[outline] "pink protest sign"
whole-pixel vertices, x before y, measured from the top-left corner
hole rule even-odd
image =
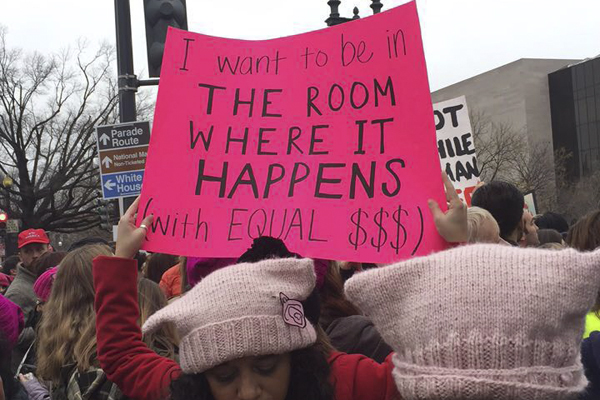
[[[429,88],[416,6],[414,2],[374,16],[315,32],[267,41],[245,41],[211,37],[173,29],[169,30],[138,218],[152,213],[155,217],[145,244],[146,250],[190,256],[237,257],[250,246],[252,239],[262,235],[282,238],[291,250],[307,257],[385,263],[445,248],[445,243],[437,234],[427,204],[428,197],[444,202]]]

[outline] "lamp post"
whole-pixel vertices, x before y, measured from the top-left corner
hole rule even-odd
[[[11,177],[9,175],[5,175],[5,176],[2,182],[3,186],[8,189],[9,188],[13,185],[13,181]]]
[[[6,228],[2,239],[5,251],[5,257],[10,256],[17,253],[17,244],[16,235],[13,233],[6,232]],[[13,179],[9,175],[5,175],[2,181],[2,185],[6,192],[6,205],[4,210],[7,214],[7,218],[11,218],[10,197],[10,190],[14,183]],[[5,221],[6,224],[9,221]]]
[[[347,22],[358,19],[360,18],[359,13],[358,7],[354,7],[353,12],[353,16],[350,18],[345,17],[341,17],[339,11],[339,7],[341,3],[341,0],[330,0],[326,3],[330,6],[330,15],[325,21],[328,26],[332,26]],[[371,0],[371,4],[370,6],[374,15],[380,12],[383,6],[380,0]]]
[[[10,189],[14,183],[12,178],[9,175],[5,175],[2,181],[2,185],[6,190],[6,204],[5,211],[10,211]]]

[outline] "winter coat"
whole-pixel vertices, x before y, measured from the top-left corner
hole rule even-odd
[[[584,339],[590,336],[591,333],[595,331],[600,331],[600,320],[594,311],[590,311],[586,316],[586,321],[584,335]]]
[[[46,387],[41,384],[37,378],[34,377],[29,380],[23,383],[22,383],[29,396],[29,400],[49,400],[51,399],[49,391]]]
[[[167,398],[170,383],[182,374],[181,368],[175,361],[159,356],[144,344],[140,328],[136,323],[139,313],[137,302],[137,269],[134,260],[101,256],[93,260],[93,273],[96,296],[95,300],[98,360],[110,380],[118,385],[126,396],[136,400],[158,400]],[[335,400],[390,400],[400,398],[391,374],[393,367],[390,355],[382,365],[362,355],[351,355],[335,352],[330,355],[328,360],[331,369],[330,378],[335,387]]]
[[[159,284],[160,287],[163,291],[168,299],[182,295],[182,287],[180,267],[178,264],[166,270],[163,275]]]
[[[377,362],[382,363],[393,351],[390,346],[385,343],[371,321],[367,317],[360,315],[354,315],[335,319],[327,328],[326,332],[329,337],[332,344],[336,349],[342,352],[352,354],[361,354],[374,360]]]
[[[60,385],[52,388],[52,400],[123,400],[125,398],[117,385],[110,381],[102,369],[98,368],[91,368],[81,374],[73,365],[63,367]]]
[[[589,381],[589,384],[584,394],[579,398],[582,400],[595,400],[600,399],[600,332],[596,331],[591,333],[589,337],[582,342],[581,349],[582,363],[584,367],[585,374]]]
[[[7,290],[5,296],[19,306],[25,315],[26,320],[30,311],[36,306],[37,298],[33,288],[33,286],[37,278],[35,274],[20,264],[17,269],[17,275]]]

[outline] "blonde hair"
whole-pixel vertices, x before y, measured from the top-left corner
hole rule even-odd
[[[63,366],[72,365],[82,373],[93,366],[97,366],[96,353],[96,331],[94,305],[94,290],[92,274],[92,260],[96,257],[102,255],[108,256],[112,255],[111,249],[104,245],[87,245],[71,252],[60,262],[50,296],[44,308],[37,334],[37,375],[43,379],[58,384]]]
[[[543,249],[558,250],[562,250],[566,248],[564,244],[553,242],[549,242],[541,245],[537,248]]]
[[[489,241],[482,234],[480,229],[482,226],[485,220],[489,220],[494,226],[498,233],[498,239],[500,236],[500,229],[498,224],[490,212],[482,208],[476,206],[468,208],[467,214],[468,234],[468,243],[475,243]]]
[[[149,279],[141,278],[138,282],[139,321],[139,325],[142,326],[150,316],[168,304],[166,297],[159,285]],[[143,336],[143,340],[149,348],[151,348],[156,352],[168,358],[176,359],[176,349],[179,344],[179,338],[174,325],[171,323],[164,323],[157,331]]]

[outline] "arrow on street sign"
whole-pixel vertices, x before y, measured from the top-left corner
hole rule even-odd
[[[104,187],[108,190],[113,190],[113,189],[116,185],[113,181],[109,180],[107,180],[104,185]]]
[[[111,163],[113,163],[112,159],[110,157],[106,156],[102,159],[102,161],[103,165],[107,168],[109,168]]]
[[[109,141],[110,141],[110,137],[105,133],[104,133],[100,136],[99,140],[106,146]]]

